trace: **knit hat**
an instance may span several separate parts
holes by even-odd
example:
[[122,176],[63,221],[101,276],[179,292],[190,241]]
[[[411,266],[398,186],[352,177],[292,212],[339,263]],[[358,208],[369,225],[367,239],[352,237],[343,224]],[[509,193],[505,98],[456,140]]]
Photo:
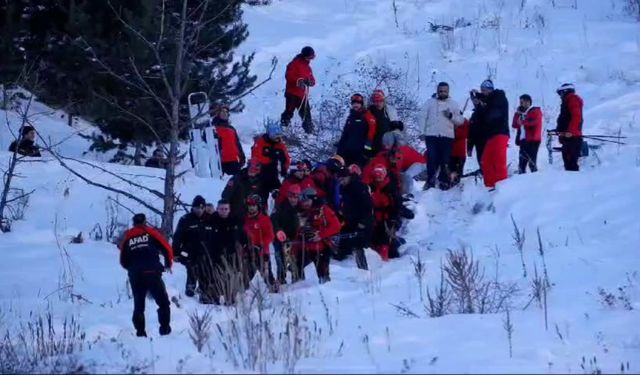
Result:
[[146,223],[146,216],[142,213],[136,213],[132,218],[133,225],[142,225]]
[[309,58],[314,58],[315,56],[315,52],[313,48],[309,46],[306,46],[302,48],[301,53],[300,53],[302,57]]
[[381,90],[376,90],[372,93],[371,97],[371,101],[375,103],[376,102],[382,102],[385,100],[385,96],[383,91]]
[[25,125],[22,129],[22,136],[26,136],[29,132],[34,131],[35,131],[35,128],[29,125]]
[[352,95],[350,100],[351,104],[356,103],[361,103],[363,106],[364,104],[364,98],[361,94],[357,93]]
[[206,204],[206,202],[204,198],[200,195],[196,195],[193,200],[192,203],[192,207],[197,208],[195,207],[201,208],[199,207],[204,207]]
[[488,79],[484,81],[483,81],[480,87],[481,87],[481,89],[493,90],[494,89],[494,85],[492,81],[493,80]]

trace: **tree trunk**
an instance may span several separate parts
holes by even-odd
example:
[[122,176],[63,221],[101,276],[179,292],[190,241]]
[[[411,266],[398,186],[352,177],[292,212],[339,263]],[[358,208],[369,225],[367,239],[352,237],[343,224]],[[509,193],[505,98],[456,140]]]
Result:
[[9,100],[8,95],[9,97],[9,91],[7,88],[7,84],[2,84],[2,101],[0,104],[0,109],[5,110],[9,109],[8,108],[8,104]]
[[135,143],[135,148],[133,158],[134,165],[139,166],[143,165],[142,164],[142,153],[143,145],[141,142],[137,141]]
[[4,217],[4,211],[6,207],[8,198],[8,194],[11,186],[12,179],[14,175],[14,171],[18,161],[18,155],[15,151],[10,159],[8,170],[5,173],[2,193],[0,197],[0,219]]

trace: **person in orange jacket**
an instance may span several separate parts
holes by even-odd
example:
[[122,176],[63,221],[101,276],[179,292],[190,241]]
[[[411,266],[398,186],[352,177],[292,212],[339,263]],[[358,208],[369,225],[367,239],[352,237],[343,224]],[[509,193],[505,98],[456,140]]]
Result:
[[302,121],[302,126],[304,131],[308,134],[313,133],[313,125],[309,100],[309,88],[315,85],[315,79],[311,68],[310,63],[315,57],[315,52],[312,47],[306,45],[301,51],[287,66],[286,70],[285,109],[281,116],[281,125],[285,127],[289,126],[294,113],[297,109]]
[[520,104],[513,117],[512,126],[516,131],[516,138],[515,142],[519,147],[519,174],[525,173],[528,165],[532,173],[537,171],[537,157],[538,151],[542,138],[543,114],[540,108],[532,106],[532,100],[531,96],[527,94],[520,95]]
[[[147,293],[151,295],[158,306],[158,318],[160,326],[159,331],[160,335],[167,335],[171,333],[170,320],[170,302],[162,276],[164,270],[170,271],[173,263],[173,252],[172,248],[165,238],[155,229],[147,224],[145,214],[139,213],[133,216],[133,227],[125,232],[123,239],[119,245],[121,266],[128,271],[129,280],[134,302],[132,321],[138,337],[146,337],[145,320],[145,302]],[[159,253],[164,256],[164,265],[159,262]]]
[[304,189],[311,187],[315,188],[316,187],[313,179],[310,174],[309,166],[303,161],[301,161],[293,164],[292,170],[288,176],[283,181],[279,189],[279,193],[275,199],[275,204],[279,205],[283,203],[287,200],[289,189],[292,186],[297,185],[302,192]]
[[301,211],[300,215],[298,240],[294,243],[292,248],[295,255],[297,270],[297,275],[294,275],[294,282],[304,278],[304,269],[309,263],[314,263],[319,281],[322,284],[330,281],[330,272],[329,267],[333,244],[330,238],[340,233],[341,225],[334,211],[319,198],[317,191],[313,188],[308,188],[302,192],[300,200],[300,207]]
[[214,108],[212,123],[215,128],[219,146],[222,171],[224,174],[232,176],[238,174],[246,162],[246,158],[236,130],[230,123],[229,118],[229,105],[219,105]]
[[258,161],[262,165],[261,175],[265,189],[270,192],[281,187],[280,177],[286,177],[291,161],[287,146],[283,140],[282,129],[278,123],[271,123],[267,125],[266,133],[256,139],[251,151],[251,158]]
[[272,291],[277,291],[277,287],[271,267],[270,256],[270,247],[275,238],[272,223],[268,215],[262,212],[263,203],[262,199],[259,195],[255,194],[249,196],[246,200],[247,214],[245,219],[243,228],[246,234],[248,241],[247,248],[245,254],[245,269],[247,272],[245,275],[245,284],[247,287],[255,272],[260,272],[264,280],[272,289]]

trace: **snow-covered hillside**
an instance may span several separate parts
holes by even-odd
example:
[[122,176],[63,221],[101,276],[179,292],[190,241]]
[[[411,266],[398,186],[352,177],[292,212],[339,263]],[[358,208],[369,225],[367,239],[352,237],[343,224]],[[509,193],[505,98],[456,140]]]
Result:
[[[0,275],[0,331],[25,332],[34,315],[53,311],[57,332],[61,332],[63,319],[74,316],[85,336],[76,356],[84,370],[102,372],[273,372],[568,373],[621,372],[638,372],[640,353],[640,292],[639,223],[640,155],[640,24],[623,15],[623,1],[577,0],[577,10],[569,6],[575,1],[351,0],[274,0],[272,6],[248,8],[245,14],[251,34],[242,50],[256,52],[255,71],[267,75],[273,55],[281,61],[274,79],[248,97],[246,111],[233,117],[246,143],[266,117],[278,117],[282,109],[284,64],[304,45],[314,45],[317,57],[312,64],[320,85],[312,90],[312,98],[318,98],[329,89],[323,84],[337,78],[357,80],[351,73],[357,60],[397,65],[413,78],[422,103],[440,80],[450,81],[453,97],[463,103],[467,92],[490,74],[498,87],[505,89],[513,110],[519,94],[529,93],[545,112],[548,127],[552,127],[560,105],[554,89],[562,82],[573,81],[585,102],[585,133],[627,135],[627,146],[605,145],[583,161],[581,173],[565,173],[558,158],[550,166],[544,148],[539,154],[540,173],[509,177],[492,195],[469,178],[458,189],[417,193],[416,218],[402,230],[407,241],[401,258],[383,264],[375,252],[367,251],[370,271],[359,271],[352,260],[331,263],[332,281],[319,287],[312,267],[307,269],[307,280],[278,294],[250,299],[253,310],[213,307],[209,339],[200,353],[190,339],[190,315],[209,309],[182,295],[185,272],[179,264],[165,278],[170,296],[177,297],[181,307],[172,306],[172,336],[158,337],[153,302],[147,304],[148,339],[136,338],[130,321],[132,306],[126,287],[126,274],[118,265],[116,247],[104,240],[70,244],[70,238],[82,231],[86,238],[97,223],[104,228],[114,215],[127,224],[131,213],[109,199],[109,193],[83,183],[46,155],[43,162],[21,164],[17,187],[33,192],[23,220],[14,222],[12,233],[0,234],[4,268]],[[447,251],[466,248],[485,269],[485,277],[516,286],[520,291],[510,296],[511,341],[505,328],[506,314],[452,314],[432,319],[424,308],[427,288],[433,295]],[[74,131],[59,114],[40,116],[38,131],[62,145],[66,156],[81,157],[89,144],[73,133],[88,130],[83,122]],[[196,178],[191,173],[178,183],[179,194],[188,201],[196,194],[215,201],[223,187],[223,181]],[[130,177],[151,188],[162,185],[158,170],[98,163],[114,174]],[[540,276],[546,267],[550,283],[544,308],[531,296],[534,268]],[[428,21],[447,25],[464,18],[471,25],[454,30],[453,40],[428,31]],[[144,194],[97,169],[76,163],[77,168],[105,183],[120,186],[135,194]],[[514,242],[512,217],[525,235],[522,256]],[[5,124],[0,129],[0,145],[4,151],[10,140]],[[16,130],[20,120],[13,112],[0,113]],[[120,196],[119,203],[134,210],[142,209]],[[416,264],[427,267],[423,278],[416,277]],[[6,164],[10,154],[0,150],[0,165]],[[510,161],[514,161],[518,150],[510,147]],[[52,363],[40,361],[42,372]],[[545,256],[540,256],[538,232]],[[36,111],[48,111],[38,103]]]

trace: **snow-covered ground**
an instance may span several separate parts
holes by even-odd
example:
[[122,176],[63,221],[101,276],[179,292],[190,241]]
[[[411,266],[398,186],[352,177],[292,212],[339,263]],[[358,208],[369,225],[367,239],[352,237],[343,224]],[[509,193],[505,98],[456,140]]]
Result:
[[[313,65],[319,83],[348,75],[360,58],[406,67],[406,73],[419,81],[420,102],[426,98],[439,80],[450,81],[454,98],[462,103],[468,90],[491,74],[497,86],[506,90],[513,110],[518,96],[527,91],[544,110],[550,128],[560,107],[554,89],[563,81],[574,81],[585,102],[585,134],[625,134],[627,146],[605,145],[583,161],[581,173],[565,173],[557,156],[550,166],[544,147],[539,154],[540,173],[509,177],[492,196],[470,178],[453,191],[417,193],[416,218],[403,229],[407,242],[401,258],[383,264],[374,252],[368,251],[370,271],[359,271],[352,260],[331,263],[332,281],[319,287],[311,265],[306,281],[264,299],[254,298],[252,313],[230,308],[212,307],[211,337],[200,354],[189,337],[189,314],[208,309],[181,295],[186,274],[179,264],[165,279],[171,296],[179,298],[180,307],[172,306],[172,336],[158,337],[153,301],[147,307],[148,339],[135,339],[130,321],[132,302],[126,295],[126,273],[118,266],[116,247],[102,240],[69,245],[70,238],[83,231],[85,238],[96,224],[106,227],[111,205],[122,223],[129,223],[130,212],[109,201],[109,193],[83,183],[45,155],[44,162],[21,164],[17,187],[34,191],[23,221],[14,222],[12,233],[0,235],[3,270],[0,274],[0,330],[18,330],[19,324],[32,320],[28,315],[52,309],[58,323],[75,314],[87,338],[79,357],[86,369],[101,372],[346,372],[589,373],[597,371],[638,372],[640,353],[640,302],[639,213],[640,161],[640,24],[622,15],[622,1],[579,0],[577,10],[565,5],[574,1],[527,1],[397,0],[397,28],[391,1],[275,0],[272,6],[246,9],[251,36],[242,49],[257,52],[255,71],[266,75],[272,55],[281,61],[275,79],[247,98],[247,111],[234,117],[245,139],[258,130],[264,116],[277,117],[281,111],[284,65],[303,45],[312,44],[318,53]],[[514,284],[521,290],[511,298],[512,356],[505,326],[506,314],[454,314],[429,319],[422,300],[437,286],[447,251],[467,248],[486,270],[485,276]],[[89,130],[84,122],[71,130],[59,113],[40,116],[38,132],[62,144],[66,156],[81,157],[89,144],[73,132]],[[179,184],[178,191],[185,200],[199,193],[215,201],[224,182],[187,176]],[[547,319],[536,301],[529,304],[534,267],[541,275],[544,267],[538,248],[539,229],[550,286],[547,297]],[[97,164],[116,174],[130,177],[150,187],[161,187],[160,172],[147,168]],[[464,17],[472,25],[455,31],[452,48],[445,48],[440,35],[427,32],[427,21],[447,24]],[[75,164],[79,169],[103,182],[144,194],[87,165]],[[513,239],[512,216],[525,235],[522,259]],[[421,290],[414,269],[418,260],[427,266]],[[0,145],[4,151],[10,140],[4,123],[0,132]],[[17,115],[7,114],[14,131],[19,125]],[[134,210],[141,209],[122,197],[119,202]],[[322,95],[322,84],[312,91],[313,98]],[[510,147],[510,162],[515,162],[517,148]],[[1,151],[0,163],[6,164],[10,154]],[[298,351],[289,345],[295,335]],[[48,111],[38,104],[34,111]],[[523,258],[527,275],[523,277]]]

